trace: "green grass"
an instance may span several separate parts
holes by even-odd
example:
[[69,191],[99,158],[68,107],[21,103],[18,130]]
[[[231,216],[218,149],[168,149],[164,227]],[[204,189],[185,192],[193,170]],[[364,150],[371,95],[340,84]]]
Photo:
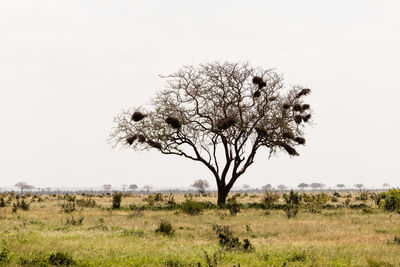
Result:
[[[366,213],[361,210],[349,209],[324,210],[313,214],[302,208],[295,219],[287,219],[284,211],[278,210],[244,209],[235,216],[231,216],[228,210],[206,210],[201,215],[191,216],[175,210],[167,211],[132,211],[126,208],[131,204],[144,205],[143,196],[123,197],[121,210],[111,210],[112,196],[93,198],[101,208],[83,208],[77,207],[77,211],[66,214],[59,205],[65,201],[49,196],[42,202],[33,202],[29,210],[12,213],[10,205],[0,209],[0,251],[6,246],[10,262],[0,262],[0,265],[20,266],[22,262],[29,266],[38,266],[47,264],[50,253],[64,252],[73,257],[74,266],[199,266],[208,266],[207,261],[216,261],[219,266],[281,266],[341,266],[400,266],[400,245],[390,241],[396,236],[400,236],[400,214],[390,213],[374,208],[372,213]],[[222,250],[218,242],[218,236],[212,228],[213,224],[228,225],[240,240],[248,238],[256,250],[250,252]],[[170,222],[174,230],[173,235],[163,235],[155,231],[161,220]],[[73,215],[75,220],[84,217],[82,224],[78,225],[65,224]],[[261,196],[239,198],[241,202],[251,202],[260,201]],[[216,202],[214,197],[198,197],[194,200]],[[179,203],[186,199],[179,194],[175,199]]]

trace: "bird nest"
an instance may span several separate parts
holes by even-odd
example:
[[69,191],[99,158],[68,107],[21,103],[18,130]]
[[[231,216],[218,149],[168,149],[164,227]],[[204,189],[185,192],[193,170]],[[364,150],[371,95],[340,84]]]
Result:
[[217,122],[216,125],[217,128],[222,131],[223,130],[225,130],[229,128],[235,124],[236,123],[236,119],[231,117],[223,119],[222,119]]
[[297,137],[293,140],[296,141],[298,144],[303,145],[304,145],[306,140],[304,139],[306,138],[301,137]]
[[136,122],[141,121],[145,116],[145,115],[138,111],[134,112],[131,119]]
[[182,125],[179,119],[175,117],[171,117],[171,116],[169,117],[164,121],[173,128],[176,129],[180,129]]

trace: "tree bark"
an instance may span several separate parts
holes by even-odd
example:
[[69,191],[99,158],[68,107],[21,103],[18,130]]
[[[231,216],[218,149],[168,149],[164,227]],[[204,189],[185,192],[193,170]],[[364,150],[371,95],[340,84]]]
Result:
[[218,206],[221,206],[225,204],[226,200],[227,197],[230,190],[231,189],[226,186],[222,187],[218,187],[218,197],[217,202]]

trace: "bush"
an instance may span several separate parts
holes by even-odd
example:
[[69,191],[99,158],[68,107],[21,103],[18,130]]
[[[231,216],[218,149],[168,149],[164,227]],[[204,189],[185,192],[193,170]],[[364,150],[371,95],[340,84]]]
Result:
[[284,194],[283,197],[285,199],[286,205],[284,208],[285,213],[288,219],[296,217],[299,211],[299,206],[301,198],[300,197],[298,193],[291,190],[289,194],[290,195]]
[[38,255],[27,258],[21,257],[19,260],[19,264],[22,266],[27,266],[42,267],[46,267],[49,265],[48,258],[42,255]]
[[6,205],[3,197],[0,197],[0,207],[5,207]]
[[75,211],[76,210],[75,206],[75,202],[64,202],[66,203],[62,203],[61,206],[62,210],[66,213],[71,213]]
[[66,224],[66,225],[77,226],[82,225],[84,218],[84,216],[82,216],[82,217],[78,219],[74,219],[73,215],[69,220],[67,217]]
[[172,235],[174,232],[173,228],[170,222],[169,222],[162,220],[161,221],[157,229],[155,229],[156,234],[157,233],[160,233],[164,235]]
[[240,204],[236,201],[236,197],[235,195],[227,199],[227,203],[226,203],[225,207],[229,209],[231,215],[235,216],[236,214],[240,212]]
[[384,205],[384,209],[387,211],[399,211],[400,209],[400,190],[394,189],[390,189],[387,194]]
[[242,244],[238,237],[234,237],[233,233],[227,225],[213,225],[213,230],[218,234],[219,242],[220,246],[224,249],[229,251],[232,250],[253,251],[254,251],[254,248],[251,243],[248,239],[244,239]]
[[87,199],[79,199],[76,201],[76,205],[80,207],[93,208],[97,206],[95,201],[94,200],[90,198],[85,198]]
[[11,262],[11,253],[7,248],[7,246],[5,242],[3,241],[2,249],[0,251],[0,264],[9,262],[10,260]]
[[274,193],[270,192],[266,192],[262,199],[262,203],[264,206],[264,208],[270,208],[279,200],[280,196],[279,194]]
[[180,206],[181,211],[187,214],[192,215],[197,215],[201,214],[204,210],[204,206],[203,203],[188,199],[186,199]]
[[61,252],[56,252],[49,255],[48,262],[53,265],[58,266],[69,266],[75,264],[75,261],[72,256],[67,253]]
[[121,205],[122,194],[121,193],[117,193],[113,195],[112,204],[112,208],[115,209],[119,209]]

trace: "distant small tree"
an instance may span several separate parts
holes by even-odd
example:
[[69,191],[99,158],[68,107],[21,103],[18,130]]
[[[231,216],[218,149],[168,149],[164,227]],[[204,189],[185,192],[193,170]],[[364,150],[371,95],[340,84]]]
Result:
[[123,184],[121,185],[123,186],[121,186],[124,192],[125,190],[126,192],[126,190],[128,186],[129,185]]
[[209,188],[209,184],[207,180],[206,180],[199,179],[195,181],[193,185],[191,185],[192,187],[197,189],[202,196],[205,196],[206,194],[206,189]]
[[111,190],[112,187],[111,184],[104,184],[102,187],[107,193]]
[[383,186],[383,188],[389,188],[390,186],[388,183],[384,183]]
[[19,183],[15,184],[15,187],[19,188],[21,190],[21,194],[23,194],[23,191],[26,190],[30,190],[34,188],[34,186],[30,185],[25,182],[17,182]]
[[345,187],[345,185],[343,184],[337,184],[336,187],[340,189],[344,189]]
[[272,185],[270,184],[266,184],[268,185],[264,185],[262,188],[263,191],[271,191],[272,189]]
[[145,189],[147,193],[149,193],[153,187],[154,186],[148,185],[144,185],[143,187],[144,191]]
[[133,191],[137,189],[139,187],[135,184],[130,184],[129,186],[129,190]]
[[281,184],[277,186],[277,188],[279,191],[283,191],[287,189],[287,187],[285,185]]
[[245,184],[242,186],[245,191],[249,190],[250,189],[250,185],[246,184]]
[[325,185],[321,183],[312,183],[308,186],[310,187],[314,190],[319,189],[317,188],[323,189],[321,188],[325,186]]
[[308,187],[308,184],[304,183],[300,183],[298,186],[299,188],[303,190]]
[[360,183],[356,184],[354,184],[354,187],[360,190],[364,188],[364,185]]

